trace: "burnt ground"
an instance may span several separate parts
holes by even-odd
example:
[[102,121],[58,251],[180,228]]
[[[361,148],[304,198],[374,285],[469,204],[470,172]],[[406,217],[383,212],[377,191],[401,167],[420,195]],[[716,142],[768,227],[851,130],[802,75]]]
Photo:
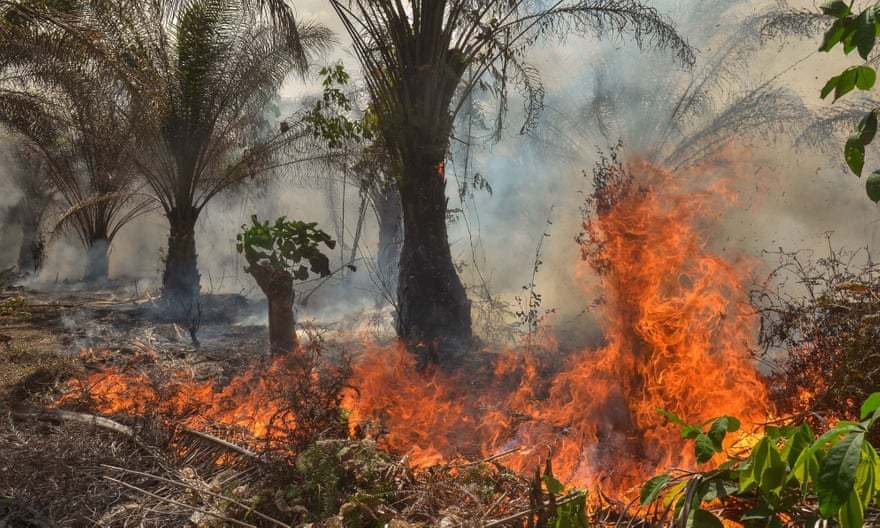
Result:
[[[235,295],[204,296],[196,346],[185,329],[168,320],[155,300],[123,287],[100,290],[76,290],[73,286],[44,290],[13,287],[0,290],[0,527],[171,527],[280,526],[252,513],[253,508],[291,525],[324,528],[391,526],[398,528],[475,525],[518,526],[529,511],[530,482],[487,461],[414,473],[404,459],[381,452],[371,440],[336,437],[316,440],[294,458],[233,448],[166,422],[156,415],[114,415],[109,427],[86,406],[55,410],[51,404],[66,390],[68,380],[84,380],[90,372],[109,367],[185,372],[220,385],[266,356],[267,329],[262,326],[235,323],[261,319],[264,307]],[[333,328],[309,328],[309,334],[330,357],[341,358],[349,343]],[[338,325],[352,327],[348,320]]]
[[0,292],[0,404],[14,408],[33,402],[28,396],[48,392],[57,381],[66,379],[83,366],[79,356],[84,352],[113,351],[107,355],[107,361],[120,361],[144,348],[159,351],[164,360],[196,366],[207,374],[230,373],[263,354],[268,334],[264,326],[235,324],[239,320],[259,314],[261,306],[236,295],[203,296],[198,332],[198,344],[193,343],[187,329],[167,319],[164,310],[155,300],[124,289],[41,291],[13,286]]
[[[85,377],[91,370],[134,362],[146,349],[157,352],[157,362],[172,370],[184,366],[198,378],[227,378],[265,353],[267,331],[263,326],[234,324],[236,320],[260,313],[260,306],[236,295],[216,295],[203,297],[197,347],[185,329],[167,320],[160,306],[153,299],[122,287],[94,290],[59,287],[50,291],[8,286],[0,292],[0,527],[52,526],[101,526],[101,518],[127,502],[117,486],[106,480],[101,463],[150,470],[157,463],[136,444],[119,435],[88,424],[57,420],[45,415],[49,403],[62,392],[68,379]],[[129,423],[147,436],[142,424]]]

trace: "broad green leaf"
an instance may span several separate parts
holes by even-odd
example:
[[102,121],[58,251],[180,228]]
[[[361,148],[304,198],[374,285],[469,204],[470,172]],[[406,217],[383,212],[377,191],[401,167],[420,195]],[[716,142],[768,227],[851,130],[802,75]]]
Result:
[[876,36],[876,22],[873,9],[866,9],[857,17],[857,27],[854,39],[860,56],[864,59],[867,60],[869,54],[874,47]]
[[694,528],[723,528],[722,522],[712,513],[706,510],[697,508],[697,509],[692,510],[688,521],[687,526]]
[[864,521],[864,509],[860,499],[856,493],[852,492],[839,510],[838,514],[838,518],[841,528],[862,528]]
[[857,468],[856,477],[855,490],[859,497],[861,504],[866,505],[870,503],[876,492],[876,476],[875,467],[873,463],[873,457],[876,453],[868,442],[864,442],[862,450],[862,458]]
[[838,507],[846,502],[853,490],[855,484],[857,468],[861,457],[862,446],[865,436],[864,432],[853,432],[848,434],[831,447],[822,463],[818,478],[817,489],[820,499],[820,505],[823,515],[830,516],[838,508],[833,508],[833,504]]
[[872,67],[863,65],[856,68],[856,87],[862,90],[870,90],[875,85],[876,79],[876,72]]
[[858,128],[859,138],[862,144],[866,146],[872,142],[876,134],[878,122],[877,115],[877,110],[875,109],[864,116],[860,121]]
[[865,151],[865,147],[862,143],[858,135],[853,135],[846,142],[844,150],[844,157],[847,164],[851,171],[856,175],[860,177],[864,166]]
[[716,451],[720,452],[723,448],[722,444],[725,436],[728,432],[734,432],[738,430],[741,424],[736,418],[729,416],[722,416],[713,422],[707,434],[712,441]]
[[824,34],[823,39],[819,49],[820,52],[828,52],[841,41],[846,33],[846,29],[841,21],[837,20]]
[[802,489],[806,489],[809,483],[818,479],[819,469],[819,463],[814,452],[809,449],[805,449],[800,454],[792,468],[791,477],[795,478],[800,484]]
[[669,508],[672,503],[680,496],[683,494],[685,488],[688,482],[683,480],[677,484],[670,486],[664,495],[662,502],[663,508]]
[[804,423],[799,427],[792,431],[788,437],[784,448],[782,454],[783,459],[787,461],[792,468],[803,450],[808,449],[813,440],[811,431],[808,425]]
[[835,17],[844,17],[850,14],[851,10],[848,4],[842,0],[832,0],[824,3],[820,8],[823,14]]
[[768,442],[768,452],[767,463],[760,475],[756,474],[759,488],[766,493],[775,496],[779,495],[787,479],[787,471],[788,467],[786,463],[782,458],[781,454],[775,445]]
[[[862,405],[860,409],[860,419],[864,420],[876,410],[880,407],[880,392],[875,392],[868,397]],[[872,114],[876,115],[874,111]],[[876,124],[876,117],[875,122]]]
[[697,494],[701,501],[707,502],[732,495],[736,494],[739,490],[739,486],[730,480],[725,478],[714,478],[700,484]]
[[564,489],[564,485],[551,474],[545,474],[542,479],[549,493],[556,495],[560,494]]
[[646,506],[654,502],[659,496],[661,492],[671,478],[669,474],[661,474],[647,481],[642,487],[640,491],[640,501],[641,505]]
[[704,463],[710,460],[717,452],[714,443],[706,434],[701,433],[696,436],[694,450],[697,462]]
[[835,90],[836,87],[840,80],[841,76],[840,75],[830,78],[822,89],[820,94],[822,99],[826,98],[831,92]]
[[855,88],[858,80],[859,74],[858,67],[852,67],[844,71],[840,76],[840,78],[835,88],[834,101],[847,94]]

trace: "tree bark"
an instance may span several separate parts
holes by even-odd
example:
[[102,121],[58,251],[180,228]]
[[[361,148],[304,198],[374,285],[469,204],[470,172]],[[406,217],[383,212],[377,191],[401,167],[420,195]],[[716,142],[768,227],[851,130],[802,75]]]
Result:
[[168,215],[170,227],[168,247],[163,275],[163,298],[171,303],[185,315],[192,312],[197,306],[200,288],[200,277],[197,265],[197,257],[195,241],[195,226],[199,212],[195,208],[186,206],[174,209]]
[[90,283],[107,283],[109,275],[109,241],[105,238],[98,238],[91,241],[87,248],[87,261],[84,281]]
[[398,268],[402,241],[403,221],[402,207],[399,192],[395,186],[387,185],[380,185],[372,193],[372,201],[379,228],[379,235],[377,257],[377,272],[383,288],[388,293],[396,297]]
[[280,271],[257,263],[249,262],[249,271],[267,298],[268,305],[269,339],[270,353],[275,354],[285,354],[293,351],[298,345],[294,328],[293,305],[294,300],[293,277],[287,271]]
[[44,245],[40,235],[40,227],[39,222],[34,222],[26,218],[21,224],[22,236],[18,258],[18,268],[20,272],[32,273],[36,274],[39,270],[42,264],[44,249]]
[[468,351],[472,341],[470,303],[454,265],[448,241],[446,218],[447,206],[443,157],[427,153],[404,160],[404,177],[400,188],[404,217],[404,241],[400,256],[398,294],[398,334],[419,357],[419,363],[423,366],[428,363],[451,363]]

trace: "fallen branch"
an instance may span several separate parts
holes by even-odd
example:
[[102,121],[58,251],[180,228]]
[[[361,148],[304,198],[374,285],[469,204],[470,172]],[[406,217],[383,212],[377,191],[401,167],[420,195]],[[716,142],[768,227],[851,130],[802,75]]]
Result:
[[261,461],[264,460],[259,455],[245,448],[216,437],[206,433],[185,427],[180,427],[181,431],[185,433],[216,444],[226,449],[250,458]]
[[291,526],[258,511],[252,506],[247,505],[229,497],[219,494],[178,481],[168,479],[152,474],[104,464],[101,466],[123,472],[146,477],[170,484],[186,488],[197,492],[206,494],[212,497],[230,502],[263,519],[283,528],[292,528]]
[[62,421],[71,421],[85,424],[116,432],[132,438],[136,440],[136,434],[132,428],[119,423],[113,420],[97,415],[60,410],[49,411],[51,412],[37,413],[13,413],[13,417],[20,419],[35,419],[45,421],[51,420]]
[[258,528],[257,526],[241,521],[204,509],[200,508],[158,495],[128,483],[105,475],[103,478],[144,494],[157,500],[185,508],[195,512],[214,517],[233,524],[247,528]]

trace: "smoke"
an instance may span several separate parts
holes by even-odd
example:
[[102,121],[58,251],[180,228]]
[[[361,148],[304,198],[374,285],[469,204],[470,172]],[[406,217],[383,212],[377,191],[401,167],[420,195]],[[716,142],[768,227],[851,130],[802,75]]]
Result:
[[[629,156],[662,158],[689,131],[696,131],[733,102],[763,85],[789,89],[778,99],[767,99],[765,103],[784,104],[791,122],[779,129],[773,122],[782,111],[759,101],[750,109],[769,123],[732,136],[720,136],[718,149],[734,147],[748,153],[744,169],[717,164],[703,176],[708,179],[733,179],[741,196],[720,230],[712,234],[714,249],[737,258],[745,256],[770,265],[762,251],[775,248],[823,250],[826,232],[833,231],[835,245],[876,247],[880,235],[874,207],[865,197],[861,181],[846,173],[833,139],[829,153],[799,148],[794,140],[801,124],[794,122],[796,107],[812,113],[831,104],[817,97],[824,80],[845,66],[843,56],[817,55],[815,41],[760,42],[749,32],[748,20],[778,3],[738,1],[712,2],[665,0],[654,5],[672,20],[697,50],[698,64],[689,72],[676,65],[666,50],[638,49],[626,36],[572,37],[563,42],[542,44],[530,52],[527,60],[540,71],[547,95],[539,127],[523,136],[518,133],[524,115],[514,98],[500,142],[483,137],[466,151],[457,147],[448,166],[450,209],[461,210],[450,226],[450,244],[473,295],[485,284],[494,297],[514,304],[532,275],[538,242],[544,238],[536,281],[544,309],[557,309],[550,322],[589,332],[590,297],[583,292],[590,279],[574,275],[579,254],[574,239],[581,229],[581,204],[591,189],[589,174],[600,150],[606,151],[620,139]],[[360,200],[357,184],[340,174],[280,175],[257,192],[232,192],[208,205],[197,227],[197,246],[203,291],[260,296],[235,249],[235,235],[252,214],[271,219],[281,215],[315,222],[343,243],[330,258],[335,267],[347,260],[357,226]],[[110,249],[110,277],[140,279],[158,288],[168,224],[159,214],[145,216],[125,227]],[[334,277],[312,296],[302,315],[327,318],[373,308],[382,296],[363,260],[357,261],[358,272]],[[336,17],[325,1],[309,0],[296,4],[299,17],[324,23],[335,31],[340,45],[314,62],[315,67],[341,60],[356,77],[359,69]],[[669,123],[662,101],[673,102],[728,50],[728,57],[696,102],[700,104],[664,137],[656,129]],[[63,239],[50,243],[42,280],[80,279],[84,265],[84,250]],[[281,93],[280,111],[266,113],[270,125],[320,88],[315,75],[305,79],[291,78]],[[361,259],[375,258],[378,233],[374,215],[367,213],[359,245]],[[481,94],[475,94],[476,120],[490,121],[496,102]],[[5,235],[1,243],[4,256],[12,254],[13,238]],[[14,192],[0,192],[0,210],[14,199]],[[487,181],[492,191],[473,185],[476,174]],[[9,169],[7,159],[0,161],[0,179]],[[791,6],[815,10],[814,4],[804,1]],[[599,100],[609,94],[616,98],[612,107]],[[471,185],[461,200],[458,185]],[[608,115],[596,114],[603,109],[614,108]]]

